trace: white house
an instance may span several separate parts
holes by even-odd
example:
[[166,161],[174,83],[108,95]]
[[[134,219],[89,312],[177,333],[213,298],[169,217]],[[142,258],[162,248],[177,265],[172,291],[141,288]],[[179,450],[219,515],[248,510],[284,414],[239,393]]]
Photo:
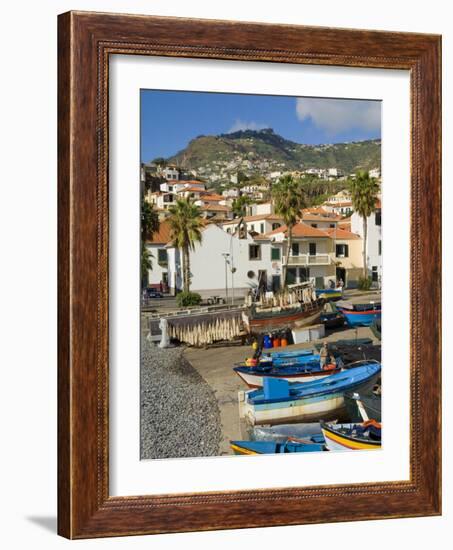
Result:
[[248,232],[263,234],[268,233],[284,224],[283,223],[283,219],[279,216],[275,214],[258,214],[260,215],[246,216],[242,218],[237,218],[229,221],[222,224],[222,228],[228,233],[235,234],[240,223],[245,223]]
[[[190,253],[191,290],[199,293],[205,298],[213,294],[232,297],[233,293],[237,297],[246,295],[250,290],[260,285],[270,289],[274,283],[276,289],[280,287],[281,261],[271,259],[276,256],[272,249],[281,249],[281,244],[271,245],[270,239],[254,240],[246,231],[243,238],[226,233],[216,224],[207,224],[202,232],[202,244],[197,243]],[[169,224],[163,221],[158,234],[153,237],[153,241],[146,245],[155,258],[148,278],[150,286],[159,287],[161,282],[167,283],[171,294],[182,289],[183,260],[180,251],[174,248],[170,240]],[[281,258],[281,252],[277,255]]]
[[[382,276],[382,237],[381,214],[381,202],[379,199],[376,204],[376,211],[371,214],[367,220],[367,267],[369,275],[372,279],[374,285],[380,288]],[[351,231],[360,235],[363,240],[364,235],[363,220],[356,212],[351,217]]]
[[[202,231],[202,244],[197,243],[190,253],[191,290],[199,293],[205,298],[213,294],[231,297],[245,296],[250,290],[259,286],[269,290],[277,290],[281,287],[282,267],[286,260],[287,234],[286,226],[280,227],[266,234],[250,234],[244,221],[238,231],[234,234],[224,231],[220,226],[208,223]],[[361,269],[361,237],[339,229],[321,230],[301,222],[293,227],[293,241],[288,262],[287,278],[290,284],[311,280],[320,288],[324,288],[341,277],[346,284],[355,282]],[[148,284],[158,288],[167,287],[172,294],[183,289],[182,277],[183,269],[181,252],[173,246],[170,237],[170,227],[167,221],[163,221],[158,232],[147,245],[153,257],[153,268],[149,273]]]
[[[292,232],[292,245],[289,256],[288,261],[287,279],[289,283],[297,283],[312,280],[318,288],[323,288],[328,286],[332,280],[335,283],[336,276],[333,240],[327,232],[307,224],[301,221],[294,226]],[[278,243],[282,244],[282,264],[286,261],[287,241],[288,232],[287,228],[284,224],[283,226],[266,235],[274,245]]]

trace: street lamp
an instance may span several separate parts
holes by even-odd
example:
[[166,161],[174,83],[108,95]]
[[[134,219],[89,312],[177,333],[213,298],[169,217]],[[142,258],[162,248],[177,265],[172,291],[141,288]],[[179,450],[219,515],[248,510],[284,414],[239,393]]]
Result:
[[230,254],[228,253],[222,253],[223,258],[224,256],[225,264],[225,282],[226,300],[226,304],[228,301],[228,266]]

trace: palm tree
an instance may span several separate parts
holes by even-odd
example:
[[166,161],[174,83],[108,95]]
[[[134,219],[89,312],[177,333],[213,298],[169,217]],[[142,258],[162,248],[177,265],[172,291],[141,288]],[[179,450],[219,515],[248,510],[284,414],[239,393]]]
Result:
[[190,256],[189,251],[194,249],[195,243],[201,243],[202,239],[202,235],[203,221],[200,208],[196,205],[190,197],[177,199],[175,204],[169,208],[170,215],[168,219],[171,230],[171,237],[175,246],[182,250],[183,260],[183,289],[186,293],[190,291]]
[[146,241],[151,240],[154,233],[159,230],[159,219],[157,213],[149,203],[142,198],[141,213],[141,272],[142,284],[145,285],[146,283],[148,272],[152,267],[152,263],[151,258],[152,256],[146,246]]
[[300,211],[305,207],[305,195],[299,181],[294,179],[291,175],[287,175],[281,177],[277,184],[272,187],[272,197],[274,205],[274,209],[276,214],[282,217],[287,227],[287,235],[288,239],[287,243],[286,258],[282,270],[282,287],[286,287],[287,269],[290,251],[292,247],[292,229],[297,222],[300,215]]
[[354,210],[362,217],[363,221],[363,277],[368,278],[367,263],[367,219],[376,209],[376,204],[380,190],[379,184],[375,178],[370,177],[368,172],[363,171],[359,171],[356,175],[355,179],[349,182],[349,189],[351,193],[351,198]]

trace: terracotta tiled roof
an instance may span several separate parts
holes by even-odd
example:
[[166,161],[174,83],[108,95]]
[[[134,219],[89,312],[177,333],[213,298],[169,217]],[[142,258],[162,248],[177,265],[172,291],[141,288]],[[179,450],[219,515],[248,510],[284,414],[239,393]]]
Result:
[[159,223],[159,230],[155,233],[153,235],[152,239],[147,241],[150,244],[166,244],[170,242],[171,238],[170,236],[171,232],[170,225],[168,221],[165,220]]
[[203,194],[202,197],[201,197],[203,201],[213,201],[213,202],[217,201],[224,200],[224,196],[220,195],[214,193],[212,194]]
[[226,206],[218,204],[209,204],[207,205],[201,205],[199,208],[203,211],[212,211],[225,212],[229,212],[232,210]]
[[305,221],[316,222],[333,222],[338,221],[342,218],[341,217],[337,215],[332,213],[330,216],[329,214],[323,215],[307,213],[303,213],[302,215],[302,219],[305,223]]
[[330,229],[325,229],[324,232],[326,233],[332,238],[340,240],[355,240],[360,239],[360,236],[356,234],[341,228],[333,229],[335,228],[328,228]]
[[[298,222],[293,228],[292,233],[293,237],[300,237],[298,238],[311,237],[328,238],[329,236],[326,232],[321,230],[322,229],[315,228],[302,222]],[[282,233],[287,233],[287,225],[282,226],[266,234],[266,236],[271,236]]]

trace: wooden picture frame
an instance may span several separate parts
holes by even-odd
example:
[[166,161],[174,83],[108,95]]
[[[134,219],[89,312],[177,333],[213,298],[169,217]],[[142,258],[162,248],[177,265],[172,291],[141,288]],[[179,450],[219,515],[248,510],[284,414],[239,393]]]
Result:
[[[144,16],[70,12],[59,16],[58,38],[59,56],[58,153],[59,262],[58,427],[58,533],[69,538],[79,538],[221,529],[435,515],[441,514],[441,119],[441,38],[433,35],[202,20]],[[109,55],[113,54],[221,59],[410,70],[411,93],[411,323],[410,330],[411,362],[410,366],[411,410],[410,481],[169,495],[122,497],[109,497],[109,442],[108,241],[108,111]]]

